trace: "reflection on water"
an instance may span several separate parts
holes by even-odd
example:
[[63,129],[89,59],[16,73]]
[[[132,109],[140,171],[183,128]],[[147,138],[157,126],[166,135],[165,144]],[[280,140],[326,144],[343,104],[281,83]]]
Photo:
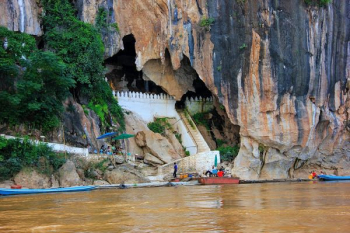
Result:
[[121,190],[98,190],[90,192],[31,195],[0,197],[0,232],[350,232],[350,183],[311,183],[248,184],[243,185],[197,186],[153,188],[145,188]]

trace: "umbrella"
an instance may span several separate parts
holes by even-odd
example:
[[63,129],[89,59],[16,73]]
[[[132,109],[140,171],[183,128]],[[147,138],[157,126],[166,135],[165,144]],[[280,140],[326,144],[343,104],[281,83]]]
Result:
[[117,134],[116,132],[108,132],[110,133],[106,133],[98,137],[97,138],[97,139],[101,139],[109,137],[111,137]]
[[116,137],[112,139],[116,140],[120,140],[130,138],[135,136],[136,135],[128,134],[123,134],[119,135]]
[[214,166],[215,167],[217,167],[217,155],[215,155]]

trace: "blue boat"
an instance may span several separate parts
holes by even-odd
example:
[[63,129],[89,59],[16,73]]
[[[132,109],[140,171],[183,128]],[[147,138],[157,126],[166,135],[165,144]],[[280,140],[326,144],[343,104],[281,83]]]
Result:
[[328,181],[344,180],[350,180],[350,176],[343,176],[327,175],[318,175],[318,179]]
[[12,189],[0,188],[0,195],[10,195],[29,194],[50,193],[57,192],[70,192],[89,191],[95,189],[95,187],[93,186],[77,186],[75,187],[56,188],[42,189]]

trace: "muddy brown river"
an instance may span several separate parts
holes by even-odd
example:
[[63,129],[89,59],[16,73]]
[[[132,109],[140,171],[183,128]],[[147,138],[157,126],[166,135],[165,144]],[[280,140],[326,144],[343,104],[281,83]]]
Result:
[[350,232],[350,183],[346,182],[329,183],[325,182],[304,182],[298,183],[241,184],[237,185],[193,186],[127,189],[97,190],[89,192],[29,195],[0,197],[0,232],[255,232]]

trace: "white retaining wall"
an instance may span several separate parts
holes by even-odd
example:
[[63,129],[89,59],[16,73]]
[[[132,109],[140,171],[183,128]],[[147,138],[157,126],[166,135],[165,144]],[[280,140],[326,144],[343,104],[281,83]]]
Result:
[[182,144],[190,153],[191,156],[197,153],[197,148],[195,143],[192,138],[187,131],[187,129],[176,110],[175,107],[176,100],[172,97],[168,95],[162,94],[159,95],[142,93],[138,92],[119,92],[113,91],[113,95],[117,98],[119,105],[124,109],[137,113],[147,123],[154,121],[154,117],[164,117],[175,118],[177,122],[174,127],[178,129],[178,133],[180,133],[182,138]]
[[[186,157],[175,161],[178,165],[178,173],[181,173],[196,172],[200,174],[208,170],[211,170],[213,165],[214,165],[216,155],[218,165],[221,161],[220,156],[220,152],[218,151],[209,151],[207,152],[202,152],[195,155]],[[158,174],[161,175],[165,175],[173,172],[173,163],[168,164],[158,167]]]
[[210,111],[214,109],[213,102],[213,98],[201,98],[203,97],[196,98],[198,97],[192,98],[186,98],[185,103],[186,107],[191,115],[193,116],[194,114],[202,112],[206,112]]
[[[65,152],[82,156],[89,156],[89,153],[87,148],[83,148],[68,146],[63,144],[53,143],[43,142],[36,140],[29,140],[34,144],[44,143],[46,144],[50,147],[51,147],[53,151],[60,152]],[[7,139],[15,139],[16,137],[5,135],[0,135],[1,136],[5,137]]]
[[162,94],[159,95],[142,93],[138,92],[117,92],[113,91],[114,96],[118,99],[118,103],[122,108],[136,113],[141,116],[141,118],[147,122],[152,122],[154,119],[154,117],[177,117],[178,115],[175,109],[176,100],[172,97],[168,95]]

